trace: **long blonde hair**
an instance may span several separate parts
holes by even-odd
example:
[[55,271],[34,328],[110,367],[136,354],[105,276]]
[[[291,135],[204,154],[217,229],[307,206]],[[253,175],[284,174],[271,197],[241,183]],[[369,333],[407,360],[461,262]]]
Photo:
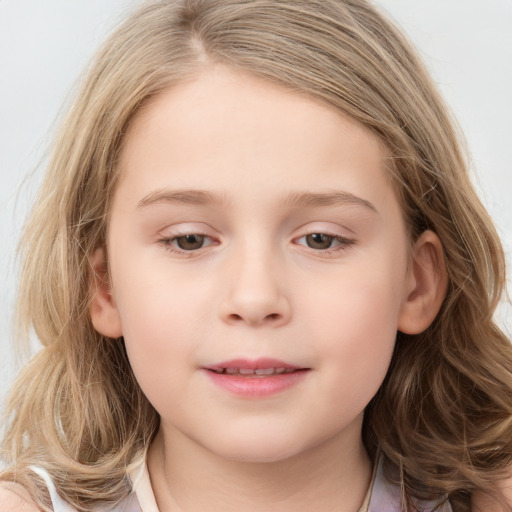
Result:
[[427,72],[403,35],[366,0],[163,0],[146,3],[131,15],[102,46],[57,136],[45,181],[22,238],[23,268],[19,307],[20,322],[26,331],[32,326],[44,346],[18,378],[9,401],[9,428],[3,442],[3,456],[13,465],[0,476],[23,483],[45,510],[49,510],[48,498],[28,468],[32,463],[48,469],[61,495],[80,511],[116,503],[129,492],[125,469],[143,455],[158,427],[158,415],[142,393],[131,371],[122,339],[106,339],[94,330],[87,312],[90,299],[90,257],[95,248],[104,244],[108,214],[117,179],[117,161],[131,118],[155,95],[176,83],[191,78],[202,66],[215,62],[243,70],[318,98],[369,128],[381,138],[391,151],[390,172],[413,241],[425,228],[435,231],[443,243],[449,279],[448,293],[438,317],[424,333],[413,337],[398,333],[395,352],[386,379],[366,410],[362,437],[371,456],[381,450],[389,476],[399,473],[405,496],[450,499],[455,510],[469,510],[470,494],[479,489],[489,493],[512,459],[512,352],[509,342],[491,319],[505,283],[504,255],[496,233],[469,180],[465,158],[450,116]]

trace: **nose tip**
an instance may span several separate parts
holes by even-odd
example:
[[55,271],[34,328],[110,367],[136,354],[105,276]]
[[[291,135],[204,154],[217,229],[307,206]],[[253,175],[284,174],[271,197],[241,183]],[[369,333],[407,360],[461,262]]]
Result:
[[275,327],[288,323],[291,313],[291,309],[286,290],[285,278],[283,280],[283,273],[268,262],[266,264],[259,258],[250,260],[246,259],[239,263],[236,269],[232,268],[224,282],[226,286],[226,294],[221,304],[221,316],[224,322],[234,325],[244,324],[253,327],[262,326],[271,326]]

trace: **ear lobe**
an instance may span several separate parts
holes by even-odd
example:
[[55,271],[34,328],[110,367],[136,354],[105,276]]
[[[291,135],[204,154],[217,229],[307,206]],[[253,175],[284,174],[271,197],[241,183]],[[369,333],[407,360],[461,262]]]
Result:
[[90,316],[94,327],[99,333],[110,338],[118,338],[122,336],[122,326],[120,316],[112,294],[107,272],[107,267],[105,249],[101,247],[95,250],[91,259],[92,272],[90,278],[90,285],[91,301],[89,307]]
[[413,247],[404,301],[401,308],[398,325],[398,330],[406,334],[419,334],[428,328],[438,314],[446,294],[448,280],[442,244],[439,238],[434,232],[427,230],[418,239]]

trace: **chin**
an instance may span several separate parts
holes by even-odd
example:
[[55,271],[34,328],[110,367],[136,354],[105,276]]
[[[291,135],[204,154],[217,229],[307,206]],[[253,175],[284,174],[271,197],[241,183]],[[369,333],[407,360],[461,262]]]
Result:
[[235,462],[254,463],[274,463],[283,461],[292,458],[308,449],[299,443],[293,443],[291,439],[275,438],[268,436],[253,436],[249,438],[235,438],[231,437],[226,439],[214,446],[210,445],[208,448],[222,458]]

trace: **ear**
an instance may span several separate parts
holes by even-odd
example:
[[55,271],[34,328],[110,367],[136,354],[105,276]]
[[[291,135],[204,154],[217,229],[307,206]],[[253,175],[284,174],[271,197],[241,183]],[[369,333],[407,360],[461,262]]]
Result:
[[101,334],[110,338],[118,338],[122,336],[122,326],[120,316],[112,294],[107,272],[107,262],[105,249],[101,247],[95,250],[92,256],[91,261],[92,270],[90,280],[90,286],[91,300],[89,310],[92,322],[95,329]]
[[434,232],[426,230],[414,244],[409,265],[404,301],[401,308],[398,325],[398,330],[406,334],[419,334],[428,328],[435,318],[439,311],[446,294],[448,280],[444,257],[443,247],[439,238]]

